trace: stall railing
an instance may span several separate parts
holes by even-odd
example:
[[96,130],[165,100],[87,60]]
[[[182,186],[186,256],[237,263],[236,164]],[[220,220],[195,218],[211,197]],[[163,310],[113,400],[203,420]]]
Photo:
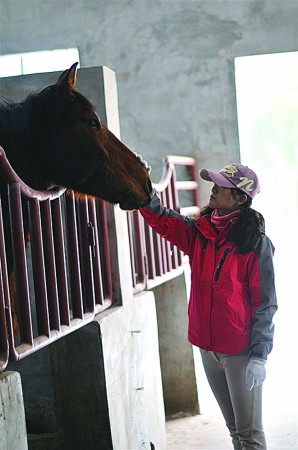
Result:
[[[95,315],[117,303],[121,293],[119,274],[113,266],[117,260],[116,230],[113,206],[103,201],[80,195],[79,200],[73,192],[57,186],[49,191],[37,191],[30,188],[18,177],[7,160],[4,150],[0,146],[0,180],[2,187],[0,201],[0,371],[4,370],[9,360],[17,361],[92,321]],[[138,212],[128,213],[128,225],[133,279],[126,282],[132,282],[134,293],[153,287],[178,274],[186,257],[180,251],[151,230]],[[196,215],[199,211],[197,172],[195,160],[187,157],[167,156],[164,162],[164,169],[160,182],[154,185],[164,205],[187,215]],[[179,201],[180,191],[186,191],[191,195],[190,206],[182,208]],[[177,180],[176,168],[186,168],[186,175],[183,179]]]
[[[0,161],[1,183],[6,185],[0,200],[0,322],[0,370],[4,370],[8,360],[19,360],[93,320],[94,316],[112,305],[119,282],[111,272],[111,260],[116,259],[112,249],[111,243],[115,237],[115,229],[113,225],[113,206],[105,202],[84,196],[77,199],[73,191],[66,192],[65,188],[57,187],[47,191],[35,191],[25,184],[16,174],[6,158],[4,150],[0,147]],[[12,266],[13,270],[8,273],[7,266]]]
[[[174,276],[181,269],[186,258],[181,251],[156,233],[145,222],[139,212],[136,211],[132,213],[128,213],[128,223],[130,243],[132,271],[134,293],[138,293],[145,289],[149,289],[168,280],[169,278]],[[168,155],[164,160],[163,165],[163,173],[160,181],[154,187],[161,199],[162,204],[168,208],[174,209],[182,214],[195,217],[199,214],[199,191],[197,175],[197,169],[195,159],[188,157]],[[188,199],[188,206],[181,207],[179,196],[179,191],[187,191],[190,195]],[[183,179],[177,180],[177,168],[184,168]]]

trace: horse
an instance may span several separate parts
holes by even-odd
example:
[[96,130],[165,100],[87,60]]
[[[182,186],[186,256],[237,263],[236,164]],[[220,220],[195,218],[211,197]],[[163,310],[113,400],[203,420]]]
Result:
[[[147,171],[137,156],[127,147],[105,126],[89,100],[76,89],[77,69],[77,62],[62,73],[55,84],[46,87],[38,93],[32,93],[20,103],[6,100],[0,104],[0,142],[12,167],[17,174],[27,185],[36,190],[45,190],[55,186],[61,186],[74,191],[77,195],[86,194],[120,206],[124,210],[133,210],[138,209],[149,203],[152,189],[150,178]],[[7,196],[7,186],[0,173],[0,191],[2,204],[5,240],[9,242],[9,226]],[[13,272],[13,263],[11,245],[6,241],[6,248],[8,272],[11,281]],[[25,235],[28,228],[28,218],[24,217]]]
[[78,62],[61,74],[55,85],[48,86],[39,93],[31,94],[23,101],[19,103],[4,101],[0,107],[0,142],[13,168],[20,178],[33,189],[43,190],[54,184],[70,188],[76,192],[97,197],[114,204],[118,203],[123,210],[139,209],[150,201],[151,182],[148,173],[134,153],[127,148],[102,122],[90,101],[75,88]]

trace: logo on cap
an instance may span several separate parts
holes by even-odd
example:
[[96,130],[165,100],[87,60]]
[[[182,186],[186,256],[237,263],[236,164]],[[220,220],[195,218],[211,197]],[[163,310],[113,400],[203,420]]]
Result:
[[[254,179],[249,178],[246,176],[239,176],[242,171],[243,174],[243,172],[240,167],[239,171],[238,169],[235,165],[231,164],[226,166],[219,172],[221,173],[228,178],[234,178],[235,183],[233,182],[237,188],[238,188],[247,192],[250,192],[254,190]],[[237,176],[236,174],[239,172],[240,172]]]
[[232,164],[225,166],[220,172],[220,173],[224,173],[229,177],[233,177],[236,172],[237,174],[238,169],[233,165]]
[[241,177],[238,179],[242,180],[236,185],[238,189],[243,189],[248,192],[251,192],[253,189],[254,180],[250,179],[246,177]]

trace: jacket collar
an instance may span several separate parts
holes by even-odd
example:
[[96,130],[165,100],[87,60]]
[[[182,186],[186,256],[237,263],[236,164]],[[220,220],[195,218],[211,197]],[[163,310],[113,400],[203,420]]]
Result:
[[205,238],[210,240],[214,243],[216,243],[219,245],[223,243],[226,239],[229,232],[234,225],[237,220],[237,217],[233,218],[230,219],[222,231],[219,234],[215,227],[211,222],[210,220],[210,216],[208,213],[208,215],[200,217],[196,223],[195,225],[200,232]]

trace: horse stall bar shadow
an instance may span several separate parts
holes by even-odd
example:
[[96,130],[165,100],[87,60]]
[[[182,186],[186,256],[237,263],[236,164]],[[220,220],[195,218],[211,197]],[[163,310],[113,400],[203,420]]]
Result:
[[[0,113],[0,156],[2,168],[0,174],[0,188],[7,267],[10,287],[13,330],[15,336],[18,331],[18,317],[14,297],[14,260],[9,209],[9,184],[11,180],[7,174],[15,172],[25,185],[37,191],[52,190],[60,186],[79,194],[84,194],[101,199],[113,204],[119,204],[121,209],[126,210],[138,209],[150,202],[151,183],[148,173],[140,161],[106,126],[101,120],[90,101],[76,89],[77,62],[61,74],[55,84],[44,88],[41,92],[31,94],[25,99],[18,103],[5,99],[1,100]],[[28,209],[23,206],[22,210],[25,242],[30,241]]]

